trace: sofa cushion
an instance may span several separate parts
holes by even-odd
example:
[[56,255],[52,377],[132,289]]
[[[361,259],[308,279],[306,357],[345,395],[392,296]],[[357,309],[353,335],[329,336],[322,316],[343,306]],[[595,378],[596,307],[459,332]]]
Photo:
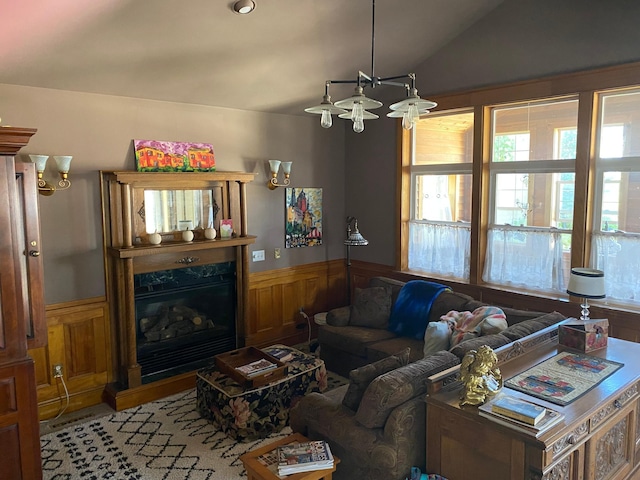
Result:
[[432,305],[438,295],[449,288],[445,285],[433,282],[429,282],[421,280],[413,280],[406,283],[402,288],[395,303],[393,304],[389,321],[389,330],[400,336],[414,338],[418,340],[423,340]]
[[451,331],[450,324],[445,321],[441,321],[437,322],[431,322],[429,323],[425,332],[423,352],[423,358],[442,350],[449,350]]
[[533,319],[525,320],[519,323],[510,326],[501,333],[512,341],[516,341],[523,337],[557,323],[566,318],[564,315],[558,312],[553,312],[544,314]]
[[[350,326],[342,326],[338,327],[330,325],[321,325],[318,331],[318,340],[320,345],[327,344],[336,349],[348,352],[353,355],[356,355],[364,358],[366,355],[366,346],[371,343],[395,337],[393,333],[385,329],[377,329],[364,327]],[[391,352],[386,356],[400,351],[404,345]]]
[[441,371],[459,364],[459,359],[448,351],[441,351],[429,357],[422,359],[379,376],[372,381],[363,396],[355,416],[356,421],[367,428],[379,428],[383,427],[392,410],[397,406],[415,397],[426,393],[427,385],[426,378]]
[[391,291],[391,304],[393,305],[397,299],[398,296],[401,289],[405,284],[406,282],[401,281],[385,277],[377,276],[379,277],[372,277],[369,282],[369,287],[388,287]]
[[508,344],[512,342],[510,339],[501,333],[499,334],[495,334],[474,338],[464,341],[454,347],[449,351],[461,360],[469,350],[476,350],[483,345],[487,345],[495,350],[495,349]]
[[378,361],[353,370],[349,373],[350,382],[349,386],[342,400],[342,404],[353,411],[357,410],[363,395],[366,389],[372,381],[378,376],[405,365],[409,363],[409,356],[410,348],[407,348],[395,355],[392,355]]
[[395,337],[371,343],[365,346],[365,351],[366,357],[368,362],[374,362],[400,351],[406,347],[410,347],[409,362],[413,362],[422,358],[423,341],[404,337]]
[[350,316],[349,325],[358,326],[363,326],[371,328],[386,328],[388,324],[391,307],[391,292],[390,288],[384,287],[370,287],[365,289],[355,288],[355,297]]

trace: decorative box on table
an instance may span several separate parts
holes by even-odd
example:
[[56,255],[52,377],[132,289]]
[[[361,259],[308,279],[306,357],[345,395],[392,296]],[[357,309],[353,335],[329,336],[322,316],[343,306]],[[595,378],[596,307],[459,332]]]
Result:
[[[284,377],[287,372],[287,365],[263,350],[251,346],[216,355],[214,358],[217,369],[227,375],[246,388],[255,388],[275,381]],[[237,369],[237,368],[251,363],[258,360],[265,360],[276,365],[276,367],[263,373],[254,376],[250,376]]]
[[558,339],[559,344],[585,353],[607,347],[608,333],[608,319],[589,319],[585,321],[576,319],[559,326]]
[[239,441],[251,441],[266,437],[275,432],[279,431],[288,424],[289,410],[300,398],[312,392],[324,391],[327,386],[327,374],[324,362],[320,359],[285,345],[274,345],[260,350],[265,353],[271,355],[270,351],[281,356],[287,349],[292,355],[285,355],[287,371],[283,377],[274,379],[269,383],[251,388],[247,388],[222,371],[214,364],[198,371],[196,379],[197,399],[197,408],[200,415],[229,436]]

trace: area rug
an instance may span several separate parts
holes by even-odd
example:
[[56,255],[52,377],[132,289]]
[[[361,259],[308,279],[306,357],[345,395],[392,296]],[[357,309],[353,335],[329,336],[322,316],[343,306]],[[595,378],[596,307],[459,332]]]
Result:
[[593,356],[568,352],[562,352],[505,381],[505,386],[562,406],[567,405],[586,393],[623,366],[623,364]]
[[[247,478],[239,455],[291,434],[289,427],[264,439],[247,443],[239,443],[228,437],[199,415],[196,409],[196,390],[188,391],[126,410],[67,427],[61,430],[41,436],[41,449],[44,480],[97,480],[101,479],[134,480],[234,480]],[[330,374],[329,389],[345,383],[346,379]]]

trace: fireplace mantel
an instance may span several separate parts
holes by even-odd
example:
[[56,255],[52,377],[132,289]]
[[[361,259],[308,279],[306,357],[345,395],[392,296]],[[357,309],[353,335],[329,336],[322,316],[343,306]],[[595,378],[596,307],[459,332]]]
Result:
[[[110,306],[111,330],[115,341],[113,355],[116,377],[107,389],[107,400],[117,411],[155,398],[153,384],[144,384],[136,352],[136,319],[134,291],[134,275],[158,271],[228,262],[235,262],[236,290],[236,347],[244,346],[247,328],[249,252],[248,248],[257,238],[247,232],[246,184],[254,179],[254,174],[241,172],[208,172],[178,173],[122,171],[118,172],[101,171],[101,186],[107,294]],[[183,241],[181,228],[166,226],[185,223],[184,218],[167,223],[163,223],[163,230],[150,232],[146,216],[154,212],[145,202],[145,191],[176,193],[186,192],[197,201],[181,209],[182,217],[187,209],[192,217],[188,227],[195,234],[192,241]],[[218,231],[221,219],[231,219],[233,223],[233,235],[227,238],[206,239],[203,228],[214,226]],[[165,380],[155,390],[160,398],[172,391]],[[150,233],[160,233],[162,240],[160,244],[152,244]],[[175,381],[184,386],[184,377]]]

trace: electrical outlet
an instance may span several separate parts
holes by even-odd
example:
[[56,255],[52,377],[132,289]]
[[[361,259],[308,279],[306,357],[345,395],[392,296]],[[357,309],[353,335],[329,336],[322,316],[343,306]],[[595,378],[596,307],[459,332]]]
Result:
[[252,251],[252,258],[253,262],[262,261],[266,260],[265,259],[265,251],[263,250]]
[[63,377],[63,368],[61,364],[55,364],[53,367],[53,376],[54,378],[58,378]]
[[280,248],[275,248],[274,251],[274,258],[276,259],[280,259],[281,257],[281,252]]

